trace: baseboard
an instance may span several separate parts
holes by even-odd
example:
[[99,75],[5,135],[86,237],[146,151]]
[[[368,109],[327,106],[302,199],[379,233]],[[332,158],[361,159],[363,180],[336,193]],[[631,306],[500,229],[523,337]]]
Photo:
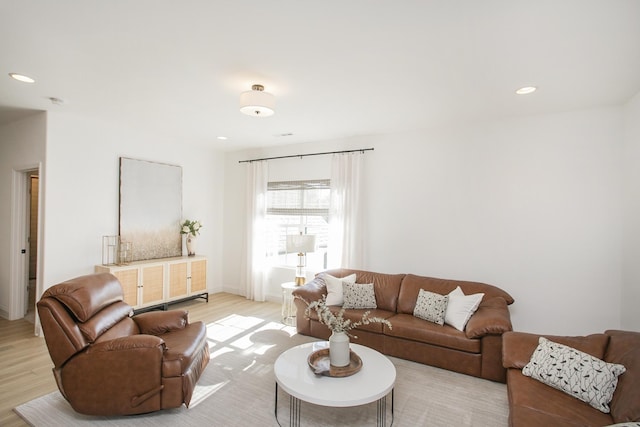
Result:
[[222,289],[216,292],[223,292],[233,294],[235,295],[246,296],[243,292],[240,292],[240,291],[237,287],[233,286],[227,286],[224,285],[220,288]]
[[[246,297],[245,293],[239,291],[237,287],[223,286],[221,290],[216,292],[223,292],[232,294]],[[282,303],[282,295],[278,294],[266,294],[265,297],[265,301],[280,304]],[[216,293],[215,291],[211,293]]]
[[282,302],[282,296],[280,295],[276,296],[272,295],[266,295],[265,298],[266,301],[281,304]]

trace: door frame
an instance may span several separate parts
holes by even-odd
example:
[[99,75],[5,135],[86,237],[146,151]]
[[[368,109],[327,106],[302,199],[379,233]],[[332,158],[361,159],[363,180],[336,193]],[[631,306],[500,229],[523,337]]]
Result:
[[[42,162],[28,165],[13,169],[12,174],[11,214],[10,261],[10,293],[9,320],[22,319],[25,315],[27,292],[26,294],[29,278],[29,254],[28,235],[29,207],[30,201],[29,197],[30,179],[31,174],[36,171],[39,177],[38,190],[38,217],[37,228],[38,236],[36,260],[37,269],[36,278],[36,302],[43,290],[42,283],[42,262],[43,222],[42,218],[43,206],[43,195]],[[36,319],[36,336],[39,322]]]

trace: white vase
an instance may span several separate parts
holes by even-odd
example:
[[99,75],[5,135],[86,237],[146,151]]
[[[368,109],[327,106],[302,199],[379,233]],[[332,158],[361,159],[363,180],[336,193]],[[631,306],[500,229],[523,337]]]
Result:
[[333,332],[329,339],[329,347],[330,365],[337,367],[341,367],[348,366],[350,362],[349,336],[344,332]]
[[196,236],[195,236],[191,234],[187,234],[186,240],[186,244],[188,256],[193,256],[195,255],[197,239]]

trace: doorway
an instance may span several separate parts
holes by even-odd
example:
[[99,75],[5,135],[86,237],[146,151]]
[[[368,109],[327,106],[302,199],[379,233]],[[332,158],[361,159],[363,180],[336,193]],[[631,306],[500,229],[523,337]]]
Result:
[[10,300],[8,320],[25,319],[34,323],[34,333],[39,336],[39,328],[35,306],[39,295],[42,291],[42,262],[41,258],[42,246],[41,238],[42,232],[42,183],[41,176],[42,164],[37,164],[23,169],[14,169],[12,173],[11,222],[10,281]]
[[38,223],[39,201],[39,178],[38,171],[29,171],[28,176],[29,181],[28,186],[29,195],[27,211],[29,216],[28,223],[29,224],[27,237],[28,245],[28,254],[29,256],[28,269],[27,294],[25,312],[25,319],[31,322],[35,322],[36,282],[37,277],[38,241]]

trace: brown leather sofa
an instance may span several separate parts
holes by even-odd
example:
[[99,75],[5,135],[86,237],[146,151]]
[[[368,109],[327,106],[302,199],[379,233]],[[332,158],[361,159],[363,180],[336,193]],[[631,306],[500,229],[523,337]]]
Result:
[[[388,319],[392,325],[392,330],[380,323],[365,324],[352,332],[359,338],[352,341],[375,349],[385,354],[499,382],[505,382],[505,370],[502,365],[502,333],[512,330],[508,307],[514,300],[508,293],[494,286],[482,283],[424,277],[408,274],[385,274],[359,270],[337,269],[323,272],[332,276],[341,278],[356,273],[356,283],[373,283],[377,308],[370,311],[372,316]],[[454,290],[458,285],[466,295],[483,292],[485,294],[479,307],[469,320],[464,333],[446,324],[442,326],[412,316],[420,288],[444,295]],[[327,340],[331,331],[318,321],[317,313],[311,310],[309,318],[303,315],[308,303],[321,299],[328,291],[320,273],[311,281],[293,291],[297,313],[297,329],[299,333]],[[344,317],[358,321],[366,310],[347,309]]]
[[569,346],[610,363],[618,363],[625,366],[626,372],[618,377],[618,383],[610,405],[611,412],[607,414],[578,399],[522,374],[522,369],[529,361],[538,344],[539,335],[519,332],[508,332],[503,335],[503,363],[507,371],[507,382],[510,413],[509,418],[509,425],[515,427],[562,426],[605,426],[617,423],[640,421],[640,344],[640,332],[607,330],[604,334],[596,334],[585,336],[543,336],[552,341]]
[[60,391],[76,412],[92,415],[130,415],[189,405],[194,386],[210,360],[205,327],[202,322],[189,323],[187,312],[182,310],[144,313],[131,317],[133,310],[123,300],[122,288],[116,277],[107,272],[79,277],[54,286],[45,291],[37,306],[47,346],[54,365],[53,373]]

